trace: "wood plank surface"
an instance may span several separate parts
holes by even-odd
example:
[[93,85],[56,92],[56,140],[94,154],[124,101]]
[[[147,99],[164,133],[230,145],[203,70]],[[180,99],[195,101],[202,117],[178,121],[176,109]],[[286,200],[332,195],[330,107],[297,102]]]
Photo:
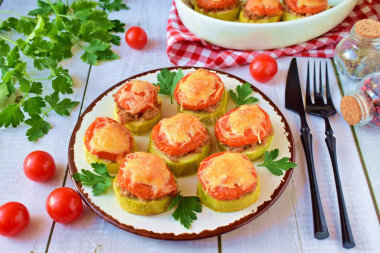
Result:
[[[18,201],[26,205],[31,215],[31,222],[25,231],[13,238],[0,237],[0,252],[81,252],[216,252],[220,250],[224,252],[345,252],[342,248],[338,206],[331,164],[325,143],[324,124],[322,119],[307,115],[314,142],[314,155],[320,192],[330,234],[329,238],[321,241],[314,239],[309,185],[305,161],[299,135],[300,124],[298,115],[285,109],[284,97],[285,81],[291,57],[282,57],[277,59],[279,70],[275,78],[266,84],[257,83],[249,76],[248,65],[221,69],[250,82],[267,95],[280,109],[289,123],[293,134],[296,148],[296,161],[299,165],[294,171],[293,176],[287,188],[277,202],[262,215],[248,224],[221,236],[221,248],[218,249],[217,237],[191,241],[164,241],[142,237],[119,229],[103,220],[86,206],[78,220],[68,224],[55,224],[51,233],[52,221],[45,211],[45,199],[50,192],[64,183],[69,187],[74,187],[70,179],[64,180],[67,167],[67,148],[70,136],[79,115],[79,105],[69,117],[64,118],[52,114],[49,118],[53,127],[49,134],[36,143],[27,142],[25,133],[27,126],[11,129],[0,128],[0,167],[3,176],[0,177],[0,205],[9,201]],[[80,60],[78,56],[64,64],[74,78],[75,94],[70,98],[83,102],[83,110],[98,96],[111,86],[128,77],[153,69],[172,66],[166,55],[166,30],[167,20],[172,1],[132,0],[125,2],[131,9],[112,14],[111,18],[119,19],[129,27],[138,25],[147,31],[149,42],[143,50],[134,50],[128,47],[122,38],[122,45],[113,49],[119,54],[120,59],[91,67],[86,93],[82,101],[89,67]],[[338,161],[344,195],[357,246],[349,252],[376,252],[380,247],[380,226],[360,158],[360,152],[356,146],[351,130],[339,113],[330,119],[337,139]],[[378,129],[366,128],[355,128],[370,182],[376,197],[380,196],[380,180],[377,160],[380,155],[379,145],[380,135]],[[43,184],[30,181],[23,175],[22,164],[25,156],[32,151],[37,149],[47,151],[53,155],[57,165],[56,173],[52,179]],[[0,10],[9,10],[24,14],[36,6],[35,1],[5,0]],[[334,103],[338,111],[341,94],[329,63],[330,81]],[[307,58],[299,58],[298,63],[303,89],[305,85]],[[1,13],[0,18],[7,17]]]
[[[46,247],[53,222],[45,210],[45,201],[49,193],[62,185],[67,166],[67,149],[71,132],[75,125],[79,114],[79,106],[72,112],[70,117],[61,117],[52,112],[47,119],[53,126],[49,133],[39,141],[35,143],[29,142],[25,134],[28,126],[23,124],[17,128],[0,128],[0,169],[3,176],[0,177],[0,205],[10,201],[16,201],[20,202],[26,206],[30,213],[30,223],[26,229],[14,238],[8,238],[0,236],[0,252],[45,252]],[[27,179],[23,172],[23,162],[25,157],[34,150],[43,150],[49,152],[54,158],[56,165],[56,171],[53,178],[44,183],[37,183]],[[89,67],[79,59],[79,54],[73,59],[64,63],[64,67],[68,68],[74,82],[74,93],[70,98],[76,101],[82,101],[85,83]],[[28,11],[37,7],[36,1],[32,1],[13,0],[11,1],[4,1],[1,6],[0,10],[4,10],[13,11],[22,15],[26,15]],[[9,15],[2,13],[0,15],[1,19],[6,19]],[[37,78],[42,76],[33,76]]]

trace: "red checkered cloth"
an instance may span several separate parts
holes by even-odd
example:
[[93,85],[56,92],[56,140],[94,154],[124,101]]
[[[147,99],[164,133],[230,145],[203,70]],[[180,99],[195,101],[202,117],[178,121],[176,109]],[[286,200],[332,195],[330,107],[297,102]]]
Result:
[[361,0],[353,11],[342,23],[323,35],[315,39],[296,45],[280,49],[261,51],[243,51],[227,49],[209,44],[188,31],[180,19],[174,1],[169,15],[167,30],[167,54],[171,62],[176,65],[187,66],[210,67],[208,68],[233,66],[237,65],[248,64],[259,54],[268,54],[273,57],[286,56],[325,57],[333,57],[335,45],[345,36],[349,33],[352,26],[356,21],[367,18],[380,20],[380,17],[374,7],[374,3],[371,3],[367,0]]

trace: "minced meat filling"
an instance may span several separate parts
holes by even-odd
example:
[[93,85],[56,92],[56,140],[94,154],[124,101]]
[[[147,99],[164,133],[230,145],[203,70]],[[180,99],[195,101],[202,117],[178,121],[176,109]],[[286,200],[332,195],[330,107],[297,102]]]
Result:
[[223,143],[220,143],[228,150],[226,151],[238,152],[240,153],[253,150],[258,146],[264,146],[267,142],[270,136],[274,134],[274,132],[273,127],[270,132],[267,137],[266,137],[262,140],[260,144],[258,143],[250,144],[242,146],[237,146],[235,147],[227,145]]
[[154,107],[150,108],[146,111],[135,114],[130,114],[132,113],[126,112],[122,107],[121,108],[117,102],[116,104],[116,111],[118,115],[119,121],[122,125],[124,125],[132,121],[146,121],[152,119],[158,115],[160,113],[161,109],[161,104],[157,103]]
[[201,149],[205,146],[210,143],[210,136],[208,135],[207,134],[202,144],[195,149],[187,153],[179,155],[170,155],[165,153],[165,154],[170,160],[174,162],[178,162],[180,158],[181,158],[190,154],[201,153]]

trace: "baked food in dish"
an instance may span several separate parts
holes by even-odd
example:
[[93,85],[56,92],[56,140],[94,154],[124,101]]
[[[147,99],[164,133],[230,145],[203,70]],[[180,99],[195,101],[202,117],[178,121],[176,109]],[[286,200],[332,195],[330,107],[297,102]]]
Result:
[[195,174],[201,161],[210,154],[210,139],[207,128],[205,127],[197,117],[189,114],[179,113],[170,118],[163,118],[157,125],[153,127],[149,144],[149,152],[157,155],[163,158],[172,172],[177,177],[181,177]]
[[233,21],[237,19],[239,14],[240,8],[240,0],[216,0],[218,1],[212,0],[193,0],[194,10],[205,15],[218,19],[230,21]]
[[225,90],[224,85],[219,76],[217,74],[201,68],[188,74],[179,81],[174,91],[174,96],[177,102],[179,111],[182,112],[191,114],[197,116],[205,125],[210,125],[226,112],[228,96]]
[[274,133],[269,116],[262,108],[257,105],[242,105],[219,118],[215,125],[215,136],[216,136],[219,148],[223,151],[228,151],[239,152],[247,155],[250,160],[253,161],[257,159],[264,154],[265,151],[269,146],[272,140]]
[[319,13],[329,8],[328,4],[328,0],[284,0],[284,12],[282,16],[282,20],[284,21],[295,20],[299,19]]
[[161,100],[158,95],[157,87],[146,81],[132,80],[125,83],[117,92],[114,96],[115,104],[115,116],[118,122],[127,127],[133,134],[140,135],[150,130],[161,118]]
[[248,0],[244,5],[243,3],[239,16],[239,21],[245,23],[262,23],[277,22],[281,20],[282,10],[282,5],[279,0]]
[[104,163],[110,173],[116,173],[119,168],[119,163],[125,155],[134,151],[136,145],[133,137],[129,130],[113,119],[106,117],[97,117],[86,130],[84,140],[86,151],[86,160],[90,163],[96,163],[94,162]]
[[197,188],[197,195],[200,199],[201,203],[214,210],[220,212],[231,212],[240,210],[253,204],[258,198],[260,194],[260,184],[254,166],[247,156],[239,153],[229,152],[221,152],[210,156],[201,162],[197,175],[198,175],[199,182]]
[[148,215],[161,213],[167,211],[169,206],[178,192],[177,188],[177,184],[173,175],[167,167],[165,161],[156,155],[142,152],[137,152],[126,155],[125,158],[121,161],[119,171],[113,182],[113,188],[118,204],[126,211],[134,214],[143,215]]

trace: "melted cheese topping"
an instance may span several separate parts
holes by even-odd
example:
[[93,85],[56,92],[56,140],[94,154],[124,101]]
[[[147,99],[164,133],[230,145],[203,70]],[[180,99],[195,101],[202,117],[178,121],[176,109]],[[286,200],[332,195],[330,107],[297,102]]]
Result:
[[180,100],[180,104],[184,103],[192,105],[197,105],[203,102],[208,100],[210,96],[214,95],[216,97],[223,91],[224,85],[221,83],[218,90],[216,90],[216,83],[220,82],[217,76],[212,74],[208,71],[203,69],[198,69],[194,72],[190,73],[186,80],[179,82],[178,90],[179,90],[178,96]]
[[[146,81],[132,80],[121,88],[116,94],[116,100],[121,107],[126,111],[133,114],[137,114],[147,107],[150,108],[154,107],[154,104],[152,103],[157,95],[156,87],[152,84]],[[132,84],[131,90],[126,89]]]
[[260,135],[261,131],[265,131],[262,125],[265,121],[265,114],[261,110],[258,105],[243,105],[229,115],[228,122],[231,128],[231,132],[227,131],[223,128],[221,129],[224,136],[229,137],[244,136],[245,131],[251,129],[254,134],[258,137],[259,143],[261,143]]
[[206,188],[205,191],[215,190],[214,189],[219,186],[229,188],[233,188],[240,187],[243,189],[250,187],[257,179],[253,176],[252,171],[254,168],[252,164],[249,160],[244,158],[242,154],[238,153],[227,152],[208,161],[209,164],[202,170],[201,178]]
[[161,120],[160,134],[164,134],[168,141],[169,145],[173,145],[187,143],[191,141],[192,137],[198,133],[202,133],[206,131],[201,131],[205,128],[198,118],[192,115],[183,113],[180,113],[170,118],[166,118]]
[[124,127],[120,125],[116,122],[111,122],[107,121],[105,126],[100,128],[94,128],[93,136],[90,141],[90,146],[98,152],[100,151],[118,154],[129,151],[130,145],[130,137],[128,133]]
[[[131,181],[131,185],[138,183],[152,186],[153,191],[155,195],[159,193],[163,193],[167,194],[173,191],[173,187],[169,186],[168,183],[170,181],[171,175],[167,168],[165,160],[156,155],[148,153],[136,152],[129,155],[123,161],[125,162],[119,167],[123,170],[123,174],[127,174],[127,176]],[[132,158],[127,158],[129,156]]]
[[315,7],[320,6],[324,4],[327,6],[327,1],[325,0],[298,0],[297,4],[297,8],[298,6],[299,8],[304,6],[311,7]]

